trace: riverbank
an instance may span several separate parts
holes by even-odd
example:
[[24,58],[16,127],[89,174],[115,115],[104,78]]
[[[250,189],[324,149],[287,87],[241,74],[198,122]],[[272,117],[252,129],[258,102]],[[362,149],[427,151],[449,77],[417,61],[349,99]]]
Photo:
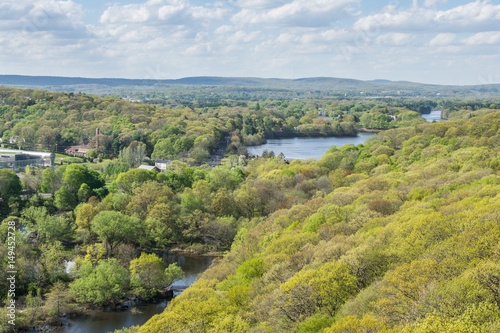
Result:
[[220,257],[224,256],[225,253],[220,251],[213,251],[205,249],[189,248],[184,248],[178,247],[170,250],[169,253],[177,255],[192,255],[201,256],[216,257]]
[[262,156],[263,151],[274,152],[275,157],[276,156],[283,152],[285,160],[306,160],[310,158],[318,160],[326,153],[331,146],[339,147],[348,144],[352,144],[356,145],[365,143],[367,139],[368,139],[376,133],[365,132],[367,133],[360,133],[355,137],[319,137],[315,138],[307,137],[299,137],[284,139],[269,139],[266,144],[257,146],[247,147],[249,153],[255,156]]
[[[157,298],[147,302],[133,299],[128,302],[122,303],[122,307],[103,309],[92,309],[86,316],[68,319],[67,326],[57,328],[54,332],[63,333],[84,333],[88,332],[99,333],[103,333],[112,332],[116,330],[138,325],[142,325],[153,316],[162,312],[170,302],[170,299]],[[160,255],[166,266],[170,264],[175,263],[183,269],[184,274],[183,278],[175,281],[170,285],[170,289],[176,289],[173,293],[173,297],[178,296],[181,292],[177,290],[181,287],[188,287],[195,282],[202,273],[211,266],[213,260],[220,256],[211,256],[206,253],[201,255],[174,253],[171,252]]]
[[362,128],[358,129],[358,132],[361,133],[378,133],[386,131],[385,129],[373,129]]

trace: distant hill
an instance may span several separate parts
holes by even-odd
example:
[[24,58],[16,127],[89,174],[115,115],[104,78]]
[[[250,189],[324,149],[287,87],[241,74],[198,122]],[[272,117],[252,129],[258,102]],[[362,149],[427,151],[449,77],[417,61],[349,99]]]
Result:
[[312,88],[317,87],[321,87],[350,86],[354,87],[366,85],[368,83],[364,81],[351,79],[333,78],[324,77],[291,79],[240,77],[219,77],[209,76],[189,77],[177,79],[166,79],[162,80],[144,79],[99,78],[65,77],[49,76],[0,75],[0,84],[5,85],[30,86],[55,86],[78,85],[92,85],[117,86],[148,86],[160,84],[165,85],[185,85],[230,86],[257,87],[275,87],[284,88],[293,87],[297,88],[307,86]]
[[370,81],[366,81],[344,78],[319,77],[290,79],[243,77],[227,77],[205,76],[161,80],[145,79],[98,78],[43,76],[5,75],[0,75],[0,85],[7,86],[29,88],[36,88],[57,91],[75,91],[97,93],[120,87],[124,89],[140,90],[152,88],[165,88],[185,85],[190,86],[226,86],[256,88],[327,90],[337,90],[342,93],[355,91],[369,95],[389,95],[434,96],[438,95],[447,96],[476,96],[486,94],[496,96],[500,96],[500,84],[496,84],[469,86],[455,86],[426,84],[403,81],[392,81],[380,79]]
[[376,79],[374,80],[370,80],[367,82],[382,83],[386,83],[391,82],[390,80],[380,79]]

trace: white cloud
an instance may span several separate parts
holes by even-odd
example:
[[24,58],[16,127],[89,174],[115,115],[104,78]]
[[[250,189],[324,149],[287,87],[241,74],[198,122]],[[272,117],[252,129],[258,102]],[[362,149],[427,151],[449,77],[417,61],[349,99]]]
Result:
[[387,33],[389,34],[385,34],[378,36],[375,40],[375,42],[379,44],[384,45],[401,46],[409,44],[415,37],[414,35],[403,33]]
[[461,40],[467,45],[471,45],[492,44],[496,44],[500,45],[500,31],[489,31],[487,32],[481,32],[474,35],[468,38]]
[[113,5],[104,11],[101,17],[100,22],[105,24],[114,23],[140,23],[147,22],[151,18],[151,14],[148,8],[144,6],[132,5],[118,6],[120,5]]
[[30,7],[32,7],[32,3],[27,1],[4,0],[0,4],[0,19],[5,20],[14,21],[26,15],[29,11]]
[[228,25],[223,25],[215,29],[215,34],[221,35],[219,34],[225,34],[235,30],[236,29],[232,26]]
[[212,44],[210,43],[200,43],[189,47],[185,50],[184,54],[190,56],[204,56],[213,52]]
[[[275,77],[336,76],[360,78],[381,78],[429,81],[444,80],[446,69],[468,64],[461,72],[449,71],[450,75],[466,75],[462,73],[498,73],[500,62],[500,6],[497,1],[461,0],[462,5],[443,0],[423,0],[407,1],[408,7],[388,5],[373,15],[373,5],[366,7],[367,1],[355,0],[224,0],[215,3],[198,0],[154,0],[114,1],[100,9],[100,13],[85,0],[0,0],[0,73],[16,71],[21,74],[158,78],[168,78],[198,75],[254,76]],[[99,15],[89,20],[90,13]]]
[[242,30],[237,30],[233,35],[228,38],[228,41],[233,44],[242,43],[247,43],[253,41],[257,39],[260,33],[259,31],[255,31],[248,33]]
[[340,42],[344,42],[354,40],[355,34],[351,32],[344,29],[336,30],[338,29],[329,29],[331,30],[319,31],[312,33],[307,33],[302,36],[301,41],[305,43],[329,43],[333,42],[335,43]]
[[423,4],[424,7],[434,7],[440,4],[444,4],[448,1],[446,0],[425,0]]
[[444,46],[452,44],[454,42],[456,35],[457,34],[449,33],[442,33],[440,34],[439,34],[430,41],[429,44],[431,46]]
[[131,23],[150,24],[157,24],[159,23],[177,25],[186,25],[192,23],[196,20],[215,20],[220,19],[227,14],[227,9],[219,8],[193,6],[186,0],[150,0],[143,3],[122,5],[114,5],[107,8],[101,16],[100,23],[105,24],[127,24]]
[[360,0],[295,0],[280,6],[263,10],[251,7],[243,9],[233,16],[232,21],[238,24],[263,24],[273,26],[295,26],[312,27],[329,26],[339,19],[354,15],[354,5],[360,2]]
[[285,0],[239,0],[235,2],[235,5],[242,8],[264,9],[274,8],[279,7],[284,5],[289,1]]
[[386,7],[385,11],[377,14],[367,16],[360,19],[354,24],[354,29],[367,31],[376,30],[399,31],[456,32],[471,32],[483,30],[485,27],[498,26],[500,23],[500,5],[493,5],[488,1],[476,1],[464,5],[458,6],[448,10],[440,11],[430,8],[423,8],[415,7],[411,9],[403,10],[398,11],[395,6]]
[[25,0],[17,1],[6,0],[0,4],[0,30],[9,30],[26,33],[34,33],[42,31],[72,31],[84,28],[81,20],[83,16],[83,10],[81,6],[70,0],[64,1],[47,0],[29,1]]

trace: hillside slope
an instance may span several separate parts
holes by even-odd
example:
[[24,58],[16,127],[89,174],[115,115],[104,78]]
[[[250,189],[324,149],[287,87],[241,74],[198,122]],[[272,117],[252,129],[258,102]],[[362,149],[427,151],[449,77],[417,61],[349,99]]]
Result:
[[[240,230],[229,253],[217,264],[205,272],[197,282],[169,305],[165,312],[152,318],[143,327],[124,330],[128,332],[428,332],[496,332],[500,330],[499,308],[500,256],[500,131],[500,111],[482,117],[423,125],[411,128],[386,131],[366,145],[332,148],[318,161],[297,161],[287,164],[277,159],[253,163],[248,169],[255,188],[277,186],[286,189],[289,205],[266,218],[255,217],[247,227]],[[301,201],[300,192],[315,191],[314,199]],[[286,185],[292,177],[297,187],[288,190]]]
[[262,88],[296,90],[333,90],[343,93],[357,92],[364,96],[368,94],[385,96],[390,95],[406,97],[413,96],[441,97],[448,96],[470,96],[478,98],[496,96],[500,95],[500,84],[475,85],[465,86],[424,84],[415,82],[379,80],[367,81],[344,78],[318,77],[290,79],[244,77],[224,77],[206,76],[190,77],[175,79],[134,79],[112,78],[94,78],[42,76],[6,75],[0,75],[0,85],[13,87],[36,88],[54,91],[81,92],[91,93],[100,95],[105,94],[115,95],[124,91],[154,91],[179,87],[193,87],[208,86],[252,88]]

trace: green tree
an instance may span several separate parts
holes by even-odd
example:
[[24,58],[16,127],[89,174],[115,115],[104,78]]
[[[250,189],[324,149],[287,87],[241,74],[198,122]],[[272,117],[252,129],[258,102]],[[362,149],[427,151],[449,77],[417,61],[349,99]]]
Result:
[[189,157],[193,159],[194,159],[195,163],[199,165],[206,161],[210,158],[210,154],[208,150],[204,147],[200,145],[198,145],[194,147],[189,151]]
[[135,239],[138,230],[140,226],[140,222],[139,218],[131,217],[119,212],[113,211],[100,211],[94,218],[91,223],[91,230],[98,235],[99,239],[106,242],[107,247],[109,244],[108,254],[113,252],[116,245],[126,241],[131,241]]
[[155,180],[156,176],[156,172],[142,169],[133,169],[123,173],[119,174],[116,180],[116,188],[121,191],[128,193],[132,193],[134,188],[138,187],[144,183],[151,180]]
[[168,186],[159,183],[155,181],[150,181],[148,180],[133,190],[135,195],[132,198],[126,208],[128,214],[131,215],[135,214],[144,220],[148,214],[156,204],[168,204],[174,195]]
[[77,301],[82,302],[91,303],[95,305],[102,306],[108,304],[114,304],[118,302],[122,299],[129,288],[130,280],[130,276],[128,270],[119,265],[117,259],[106,259],[101,261],[94,267],[91,262],[84,263],[79,269],[77,275],[80,277],[70,284],[70,289],[74,292]]
[[0,214],[3,212],[6,213],[9,211],[9,199],[18,197],[21,193],[22,187],[20,179],[17,175],[13,170],[4,168],[5,169],[0,169]]
[[81,202],[86,202],[92,195],[92,191],[90,187],[85,183],[82,183],[77,193],[78,200]]
[[[62,210],[70,210],[76,207],[79,201],[79,192],[82,198],[89,197],[94,194],[94,191],[101,188],[105,185],[104,179],[100,176],[98,172],[77,164],[72,164],[67,166],[63,174],[63,180],[61,188],[55,193],[56,198],[55,201],[57,207]],[[87,185],[82,188],[83,183]]]
[[234,200],[239,211],[241,215],[249,218],[254,216],[258,212],[261,207],[262,203],[257,190],[245,182],[239,190],[235,191],[235,198]]
[[48,215],[37,221],[36,229],[38,233],[40,241],[44,242],[48,242],[61,241],[68,237],[74,232],[75,226],[71,221],[71,220],[63,216]]
[[96,171],[87,168],[81,165],[77,164],[70,164],[65,170],[63,176],[63,185],[69,188],[69,190],[76,194],[79,189],[83,183],[86,183],[90,189],[94,190],[99,188],[105,185],[105,182],[101,175]]
[[91,223],[92,219],[96,216],[99,211],[100,210],[90,203],[86,203],[78,207],[76,213],[75,222],[78,227],[77,232],[84,234],[83,236],[84,240],[85,240],[91,236]]
[[77,193],[71,191],[68,187],[64,186],[63,185],[60,189],[55,192],[55,200],[54,202],[57,208],[61,210],[67,211],[71,210],[77,206],[78,202]]
[[64,314],[69,314],[78,312],[77,306],[73,302],[73,295],[69,291],[67,285],[61,281],[56,281],[50,290],[45,296],[46,302],[45,300],[44,308],[48,315],[56,318],[60,317]]
[[129,146],[121,150],[119,156],[120,161],[127,163],[132,167],[136,167],[140,165],[146,156],[146,144],[136,141],[132,141]]
[[154,254],[150,254],[142,253],[140,257],[130,261],[131,284],[136,295],[147,298],[155,296],[159,289],[166,287],[176,280],[182,278],[183,274],[182,269],[175,264],[172,264],[165,270],[161,259]]
[[45,207],[37,207],[31,206],[23,210],[21,214],[25,225],[29,228],[29,230],[37,233],[39,241],[44,242],[53,242],[58,240],[61,241],[70,236],[74,229],[74,226],[69,219],[63,216],[50,215]]
[[230,216],[234,214],[234,201],[232,197],[226,188],[220,188],[217,192],[212,202],[210,207],[210,211],[214,214],[218,216]]
[[59,187],[61,182],[61,180],[56,173],[53,168],[47,168],[43,170],[42,174],[42,178],[41,191],[46,193],[50,193],[53,195]]

